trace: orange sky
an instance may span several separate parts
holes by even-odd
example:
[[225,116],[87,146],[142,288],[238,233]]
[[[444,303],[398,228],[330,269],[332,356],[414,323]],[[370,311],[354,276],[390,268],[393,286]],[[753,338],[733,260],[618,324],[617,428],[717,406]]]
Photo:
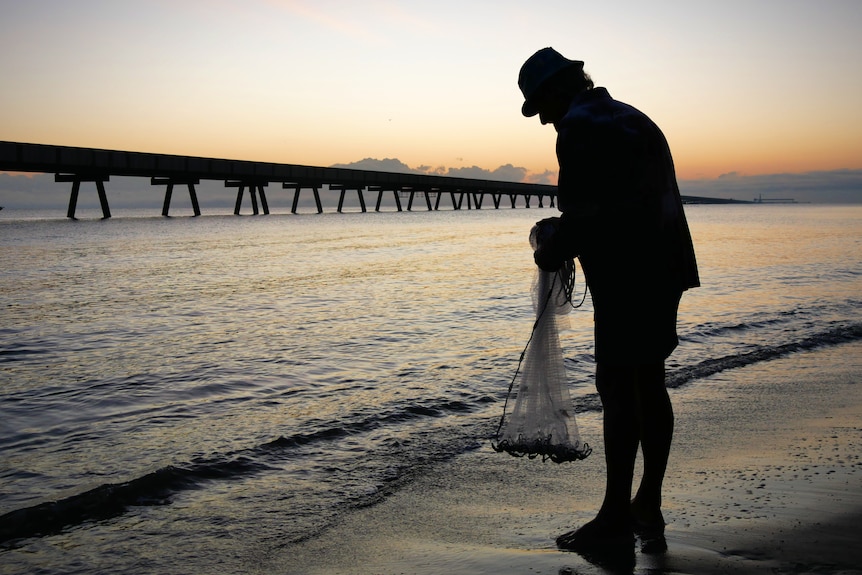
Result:
[[0,139],[4,140],[319,165],[354,162],[366,158],[397,158],[410,166],[495,168],[509,163],[537,173],[555,169],[553,129],[520,115],[521,96],[516,83],[520,63],[537,49],[550,44],[569,57],[585,60],[587,71],[614,96],[643,110],[661,126],[671,144],[680,178],[710,178],[729,172],[752,174],[862,168],[862,75],[855,70],[862,59],[862,2],[833,0],[810,2],[777,0],[694,3],[670,1],[617,3],[603,7],[581,2],[373,2],[258,0],[236,3],[225,0],[74,2],[35,0],[5,4],[0,27],[0,78]]

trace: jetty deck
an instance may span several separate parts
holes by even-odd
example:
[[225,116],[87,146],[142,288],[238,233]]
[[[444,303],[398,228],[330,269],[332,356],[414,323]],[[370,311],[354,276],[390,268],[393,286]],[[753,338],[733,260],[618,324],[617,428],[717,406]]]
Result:
[[[363,213],[367,210],[365,194],[376,194],[375,210],[379,211],[384,194],[392,193],[398,211],[403,211],[402,197],[407,200],[406,210],[412,210],[415,198],[423,198],[427,211],[439,209],[441,199],[448,196],[454,209],[481,209],[487,197],[491,197],[494,208],[499,208],[503,197],[507,197],[513,209],[520,197],[525,207],[530,207],[533,200],[542,208],[546,197],[553,208],[557,193],[556,186],[538,184],[339,168],[225,159],[0,141],[0,171],[54,173],[56,182],[71,183],[70,198],[66,216],[74,220],[81,183],[91,182],[96,185],[104,219],[111,216],[105,183],[113,176],[149,177],[151,185],[166,187],[161,215],[168,216],[174,187],[185,186],[190,196],[195,216],[201,213],[195,187],[203,180],[224,181],[225,186],[238,188],[234,213],[240,214],[245,191],[248,190],[253,214],[269,214],[265,188],[273,184],[293,192],[292,212],[296,213],[301,190],[308,190],[313,193],[318,213],[324,212],[319,193],[324,188],[341,192],[337,209],[341,213],[346,192],[357,193]],[[693,203],[723,202],[706,198],[682,198]]]
[[340,191],[339,212],[347,192],[358,193],[362,211],[366,211],[365,193],[377,194],[375,209],[379,211],[383,194],[392,193],[399,211],[403,210],[402,197],[407,199],[407,210],[412,209],[415,197],[424,198],[427,210],[438,209],[442,197],[449,196],[455,209],[481,207],[487,195],[491,197],[495,208],[499,208],[501,200],[506,195],[514,208],[517,198],[522,198],[527,208],[535,198],[542,206],[544,198],[549,198],[552,206],[556,195],[555,186],[417,174],[410,174],[288,164],[49,145],[0,141],[0,171],[54,173],[56,182],[72,183],[67,216],[74,218],[81,183],[92,182],[97,188],[104,218],[111,217],[105,184],[113,176],[128,176],[149,178],[153,186],[166,186],[162,214],[168,216],[174,186],[186,186],[190,194],[195,215],[200,215],[195,186],[202,180],[222,180],[227,187],[237,187],[235,213],[240,214],[244,193],[248,189],[254,214],[269,214],[265,188],[275,183],[294,194],[292,210],[295,214],[301,190],[310,190],[314,195],[318,212],[323,212],[319,191],[324,188]]

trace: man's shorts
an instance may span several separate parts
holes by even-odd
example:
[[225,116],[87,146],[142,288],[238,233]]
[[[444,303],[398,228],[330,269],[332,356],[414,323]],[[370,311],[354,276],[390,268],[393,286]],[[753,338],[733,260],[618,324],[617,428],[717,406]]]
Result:
[[652,295],[638,294],[635,298],[630,294],[591,294],[594,307],[595,333],[595,356],[597,362],[616,365],[640,365],[663,362],[679,344],[676,328],[678,308],[681,292]]

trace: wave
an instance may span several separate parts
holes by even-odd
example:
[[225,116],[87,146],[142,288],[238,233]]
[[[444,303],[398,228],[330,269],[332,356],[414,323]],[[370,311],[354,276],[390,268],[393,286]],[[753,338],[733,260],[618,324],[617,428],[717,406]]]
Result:
[[781,344],[756,346],[752,351],[716,358],[707,359],[693,365],[679,368],[668,373],[666,380],[667,387],[676,388],[695,380],[701,379],[726,370],[739,368],[765,361],[776,359],[794,353],[813,350],[819,348],[848,343],[862,339],[862,322],[834,327],[795,341]]
[[390,424],[397,424],[416,419],[431,419],[474,411],[482,403],[491,402],[491,398],[481,396],[474,399],[476,405],[458,400],[432,401],[405,406],[365,417],[356,414],[341,421],[320,421],[316,430],[279,438],[249,449],[229,454],[197,459],[186,465],[168,466],[124,483],[105,484],[90,490],[64,499],[15,510],[0,516],[0,544],[6,545],[15,540],[58,533],[69,527],[89,522],[109,519],[125,514],[131,507],[166,505],[171,503],[172,497],[180,492],[202,487],[206,482],[217,480],[234,480],[278,468],[278,463],[301,455],[300,448],[310,444],[335,441],[351,436],[356,436]]
[[13,540],[56,533],[67,527],[87,522],[109,519],[123,514],[131,507],[169,504],[172,495],[182,490],[197,488],[207,481],[236,478],[257,472],[269,466],[241,456],[228,460],[199,460],[183,467],[168,466],[130,481],[118,484],[106,484],[80,494],[63,499],[13,511],[0,517],[0,544]]
[[[762,362],[776,359],[795,353],[813,350],[818,348],[844,344],[862,339],[862,323],[853,323],[834,327],[795,341],[781,344],[756,346],[751,351],[707,359],[694,364],[681,367],[668,371],[666,375],[666,387],[677,388],[723,371],[740,368]],[[593,412],[602,412],[602,406],[599,394],[594,392],[581,395],[575,399],[575,409],[576,413]],[[741,324],[720,329],[746,329],[752,324]]]
[[[782,344],[754,346],[751,351],[703,360],[697,363],[669,370],[666,375],[666,387],[677,388],[723,371],[740,368],[762,362],[776,359],[795,353],[813,350],[818,348],[844,344],[862,339],[862,322],[833,327],[792,342],[787,342]],[[602,412],[602,405],[598,392],[580,394],[575,400],[574,408],[577,413],[592,412]],[[714,334],[724,331],[751,328],[752,322],[730,326],[726,326],[714,329]]]
[[[483,405],[496,403],[497,399],[484,395],[476,395],[463,401],[439,398],[375,413],[355,412],[338,421],[310,422],[308,431],[272,440],[252,448],[225,455],[196,459],[186,465],[168,466],[124,483],[106,484],[77,495],[13,511],[0,516],[0,544],[11,546],[16,540],[53,534],[75,525],[114,518],[137,506],[170,505],[173,496],[182,491],[200,488],[210,481],[234,480],[279,468],[279,464],[290,458],[302,456],[304,447],[360,435],[388,425],[397,426],[406,422],[427,421],[475,412]],[[378,502],[404,482],[410,470],[422,464],[448,458],[480,445],[481,440],[492,428],[487,421],[462,420],[447,438],[438,437],[440,445],[426,445],[419,451],[408,440],[399,449],[384,444],[381,449],[391,465],[375,491],[347,502],[354,506],[365,506]],[[759,346],[747,352],[705,360],[669,371],[667,377],[668,388],[675,388],[726,370],[739,368],[799,352],[862,340],[862,322],[833,327],[797,341],[770,346]],[[601,404],[597,394],[591,393],[576,398],[576,412],[601,411]],[[375,453],[366,453],[365,457],[375,457]]]

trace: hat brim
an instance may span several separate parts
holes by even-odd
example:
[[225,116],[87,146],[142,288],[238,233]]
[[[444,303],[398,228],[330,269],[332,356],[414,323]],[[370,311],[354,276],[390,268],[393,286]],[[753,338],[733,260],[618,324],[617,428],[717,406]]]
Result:
[[522,106],[522,114],[526,117],[533,117],[539,113],[539,103],[542,99],[550,83],[563,72],[574,68],[583,69],[584,61],[569,60],[567,64],[552,73],[547,77],[538,85],[529,98],[527,98]]
[[522,114],[526,117],[533,117],[539,113],[535,99],[535,98],[524,102],[522,109]]

